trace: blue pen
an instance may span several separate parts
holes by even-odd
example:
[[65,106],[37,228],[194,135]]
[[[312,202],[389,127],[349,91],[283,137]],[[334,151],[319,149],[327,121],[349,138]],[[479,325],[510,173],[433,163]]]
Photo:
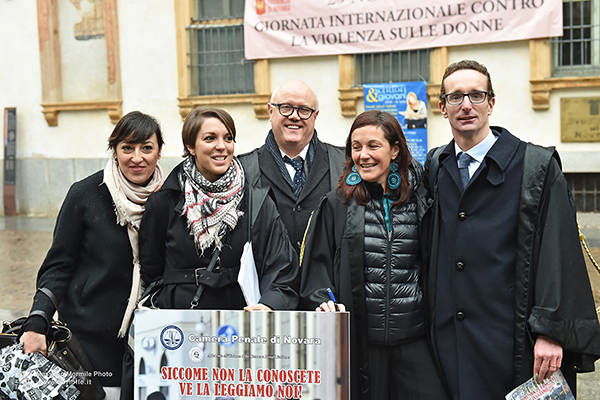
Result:
[[337,305],[337,302],[335,298],[331,289],[330,288],[326,288],[327,292],[331,300],[334,302],[336,310],[340,311]]
[[331,300],[335,303],[336,303],[336,300],[331,289],[329,288],[326,289]]

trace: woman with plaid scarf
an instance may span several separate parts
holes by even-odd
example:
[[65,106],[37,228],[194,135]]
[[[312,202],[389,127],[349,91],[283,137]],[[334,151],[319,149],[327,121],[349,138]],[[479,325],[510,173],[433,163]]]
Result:
[[[298,268],[295,253],[275,206],[265,189],[250,188],[246,183],[244,172],[234,153],[236,131],[233,119],[225,110],[213,108],[193,109],[186,118],[182,131],[185,160],[174,168],[160,190],[149,198],[140,231],[140,254],[142,278],[146,285],[163,278],[163,287],[155,300],[158,308],[175,308],[268,310],[295,309],[298,303],[297,289],[295,285]],[[248,241],[251,245],[260,287],[260,300],[255,304],[247,304],[237,280],[243,248]],[[217,261],[210,263],[214,255]]]

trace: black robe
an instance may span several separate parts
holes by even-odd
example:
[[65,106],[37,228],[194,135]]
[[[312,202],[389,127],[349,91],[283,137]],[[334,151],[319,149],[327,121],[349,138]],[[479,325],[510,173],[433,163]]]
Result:
[[[312,166],[306,178],[305,184],[297,200],[292,187],[284,178],[272,155],[264,145],[248,153],[240,155],[239,159],[246,171],[248,184],[252,186],[271,188],[281,219],[286,227],[295,250],[299,252],[301,244],[309,218],[321,198],[328,192],[337,186],[338,178],[342,174],[345,155],[343,148],[330,145],[317,140],[315,155]],[[257,157],[258,169],[253,161],[253,157]]]
[[[350,365],[351,399],[370,398],[369,385],[369,370],[367,348],[368,340],[364,273],[365,206],[359,205],[352,198],[346,205],[336,192],[332,191],[323,198],[311,216],[300,255],[301,271],[300,309],[314,311],[320,304],[330,300],[325,288],[330,287],[334,293],[338,302],[344,304],[350,315]],[[418,217],[420,219],[427,206],[420,190],[415,191]],[[421,168],[420,164],[412,167],[418,170],[415,186],[420,186]]]
[[[568,378],[574,369],[578,371],[593,370],[593,361],[600,356],[600,330],[577,230],[574,204],[558,162],[552,152],[520,141],[503,128],[492,127],[494,133],[500,136],[458,201],[455,210],[440,209],[440,196],[452,196],[451,184],[446,183],[447,190],[443,193],[437,180],[445,167],[444,176],[458,184],[453,140],[443,151],[431,150],[426,165],[426,185],[435,200],[423,228],[430,252],[426,291],[429,319],[433,324],[432,332],[434,343],[456,346],[456,351],[438,353],[447,374],[453,395],[462,399],[480,398],[483,392],[487,398],[502,398],[513,388],[531,377],[533,369],[533,344],[537,336],[544,335],[559,342],[564,349],[563,371]],[[494,315],[485,316],[477,310],[502,308],[502,304],[485,304],[491,301],[485,289],[499,287],[505,281],[506,290],[515,295],[509,302],[512,309],[512,326],[499,327],[506,333],[499,339],[489,334],[489,321],[494,324]],[[443,218],[452,221],[460,219],[464,211],[464,227],[457,223],[458,229],[468,228],[468,232],[453,234],[470,236],[473,240],[455,244],[460,248],[446,245],[451,238],[439,236]],[[505,264],[504,269],[508,276],[490,281],[482,274],[475,281],[468,278],[495,265],[478,265],[484,259],[493,259],[495,251],[501,260],[513,259],[512,267]],[[465,341],[447,328],[440,337],[436,318],[448,318],[437,314],[442,309],[454,311],[453,325],[468,329],[471,340]],[[511,215],[504,215],[486,201],[493,190],[493,197],[512,203],[511,194],[517,188],[518,202]],[[504,380],[494,380],[499,368],[485,355],[489,348],[491,355],[505,357],[497,363],[503,367]],[[514,174],[521,172],[522,182],[518,188],[505,186],[512,178],[504,175],[510,171]],[[502,230],[501,218],[516,222],[516,229]],[[484,294],[474,297],[474,290],[460,291],[456,287],[478,286]],[[513,235],[512,254],[501,254],[507,250],[502,244],[511,240],[505,235]],[[487,214],[490,223],[473,224],[468,222],[481,219]],[[505,343],[505,351],[494,353],[499,340]],[[499,222],[497,231],[488,231],[495,222]],[[431,166],[436,164],[434,154],[438,156],[438,169]],[[447,296],[440,305],[440,292]],[[441,255],[440,241],[447,251]],[[515,171],[515,163],[524,165]],[[458,261],[462,262],[462,269],[457,268]],[[508,319],[504,308],[503,321]],[[433,168],[439,175],[429,173]]]
[[[208,266],[214,246],[205,250],[203,255],[199,255],[188,229],[186,216],[182,215],[184,200],[177,178],[177,174],[181,168],[181,163],[172,171],[159,191],[149,196],[139,232],[141,273],[144,282],[149,283],[161,278],[166,271],[181,269],[194,269]],[[252,228],[252,247],[258,275],[261,294],[260,302],[275,310],[296,309],[298,302],[298,297],[296,285],[298,270],[297,258],[280,217],[271,198],[267,195],[258,210],[252,210],[258,213]],[[251,188],[246,185],[244,198],[240,204],[240,210],[244,212],[235,228],[224,236],[218,267],[224,270],[239,268],[243,248],[248,239],[247,226],[248,221],[247,202],[249,191],[265,190]],[[212,287],[206,284],[197,309],[242,309],[245,303],[241,290],[236,280],[225,286]],[[159,308],[170,308],[189,309],[191,301],[198,287],[195,282],[168,285],[162,290],[158,299]],[[253,204],[253,208],[260,206]]]

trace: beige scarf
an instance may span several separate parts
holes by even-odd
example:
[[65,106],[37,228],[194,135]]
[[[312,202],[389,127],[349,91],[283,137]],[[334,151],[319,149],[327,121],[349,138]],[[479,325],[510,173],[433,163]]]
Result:
[[111,195],[115,208],[117,219],[117,223],[122,226],[127,225],[127,230],[133,254],[133,273],[131,290],[127,306],[118,335],[118,337],[125,337],[129,324],[132,315],[143,288],[141,279],[139,259],[138,232],[143,213],[145,209],[145,204],[148,197],[159,188],[163,180],[163,172],[160,165],[157,165],[151,180],[146,186],[142,186],[132,183],[127,179],[119,168],[118,163],[115,157],[111,157],[104,170],[104,181]]

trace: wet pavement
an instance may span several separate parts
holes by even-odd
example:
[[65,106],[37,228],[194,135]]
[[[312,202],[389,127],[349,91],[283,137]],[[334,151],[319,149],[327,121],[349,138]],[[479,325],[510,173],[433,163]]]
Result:
[[[43,217],[26,217],[18,216],[14,217],[0,216],[0,275],[2,284],[0,286],[0,321],[11,320],[28,313],[35,290],[35,283],[37,272],[51,244],[55,218]],[[584,213],[578,215],[581,230],[585,237],[593,257],[600,262],[600,213]],[[578,374],[578,400],[600,400],[600,360],[596,364],[596,373]],[[600,276],[586,254],[586,260],[594,294],[596,305],[600,307]]]

